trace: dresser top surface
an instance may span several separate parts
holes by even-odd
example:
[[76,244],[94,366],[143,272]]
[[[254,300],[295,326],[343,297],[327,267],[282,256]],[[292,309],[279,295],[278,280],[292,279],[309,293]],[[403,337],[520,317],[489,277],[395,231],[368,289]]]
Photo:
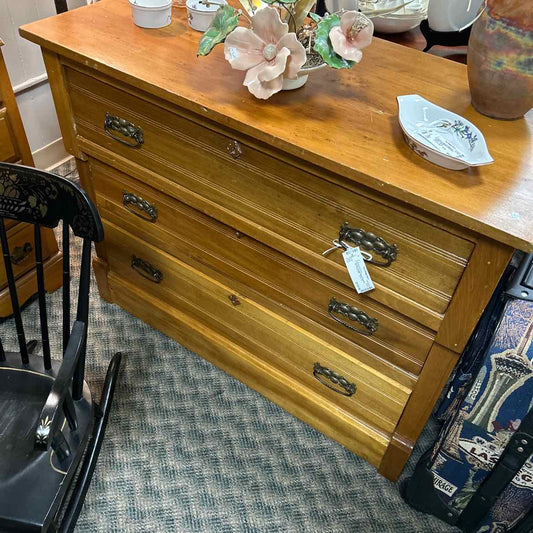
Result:
[[[533,249],[533,111],[518,121],[497,121],[479,114],[471,107],[466,66],[378,39],[364,51],[363,61],[351,70],[336,71],[328,68],[313,73],[303,89],[279,93],[266,101],[256,100],[242,84],[244,73],[232,70],[223,57],[223,47],[219,46],[208,57],[196,58],[199,34],[188,27],[184,8],[174,8],[171,26],[155,30],[142,29],[133,25],[128,0],[103,0],[98,3],[24,26],[20,34],[44,47],[195,112],[204,117],[235,129],[284,151],[511,246],[529,251]],[[470,120],[483,132],[495,163],[489,166],[461,171],[446,170],[423,160],[406,145],[399,126],[396,95],[417,94]]]

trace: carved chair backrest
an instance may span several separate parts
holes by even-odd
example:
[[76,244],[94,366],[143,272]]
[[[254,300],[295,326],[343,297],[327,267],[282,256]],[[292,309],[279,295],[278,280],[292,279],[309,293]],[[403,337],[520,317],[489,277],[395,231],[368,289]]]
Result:
[[[87,329],[89,306],[91,243],[103,240],[103,227],[97,209],[84,191],[67,179],[47,172],[24,166],[0,162],[0,241],[15,323],[22,364],[28,366],[29,358],[8,240],[4,219],[11,219],[34,225],[36,269],[43,354],[44,371],[51,369],[51,357],[45,296],[44,273],[42,251],[41,227],[56,228],[62,221],[63,275],[63,318],[62,323],[63,353],[67,346],[72,325],[70,315],[70,287],[71,283],[70,244],[70,230],[76,236],[82,238],[82,257],[78,290],[76,319],[84,323]],[[85,347],[76,369],[72,387],[72,395],[75,400],[82,396],[85,360]],[[5,361],[5,352],[0,338],[0,361]]]

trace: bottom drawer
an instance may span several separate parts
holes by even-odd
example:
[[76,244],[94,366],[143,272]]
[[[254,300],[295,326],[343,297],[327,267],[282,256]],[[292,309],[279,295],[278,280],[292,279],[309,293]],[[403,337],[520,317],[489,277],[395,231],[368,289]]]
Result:
[[337,408],[335,404],[312,393],[296,380],[292,379],[274,367],[266,364],[254,354],[246,350],[175,307],[171,307],[163,301],[127,282],[114,272],[110,272],[107,281],[110,294],[114,302],[135,316],[171,337],[234,377],[259,392],[272,401],[378,468],[390,442],[390,437],[384,435]]
[[108,221],[104,221],[106,238],[106,247],[110,269],[119,278],[143,291],[164,304],[185,314],[204,326],[238,345],[280,372],[294,380],[318,401],[328,401],[344,416],[354,417],[361,423],[386,437],[393,433],[411,391],[393,380],[342,352],[243,295],[235,293],[229,285],[224,285],[158,249],[127,233]]

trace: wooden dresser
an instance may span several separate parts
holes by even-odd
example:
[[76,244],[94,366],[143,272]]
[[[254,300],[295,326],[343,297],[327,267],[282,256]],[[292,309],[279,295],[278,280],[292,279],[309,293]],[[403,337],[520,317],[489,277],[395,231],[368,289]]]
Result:
[[[0,38],[0,161],[24,164],[28,166],[34,166],[33,160],[4,60],[1,48],[4,44]],[[13,268],[18,290],[18,294],[21,304],[37,293],[37,283],[36,279],[33,226],[13,221],[6,221],[6,225]],[[45,287],[47,291],[51,292],[62,286],[61,257],[53,230],[42,229],[42,240],[45,275]],[[2,258],[0,258],[0,319],[12,315],[12,307]],[[0,183],[0,187],[7,187],[7,183]]]
[[[470,106],[465,66],[376,39],[354,71],[323,70],[313,75],[302,90],[277,94],[267,102],[255,100],[242,85],[243,73],[232,71],[219,49],[207,58],[195,58],[199,34],[187,28],[185,12],[176,8],[171,26],[158,30],[143,30],[133,25],[127,0],[104,0],[100,3],[23,27],[20,34],[41,45],[67,149],[76,156],[83,184],[97,202],[107,234],[94,263],[101,295],[169,335],[375,465],[383,475],[394,480],[401,471],[447,379],[515,248],[533,250],[532,121],[496,122],[477,114]],[[403,140],[397,120],[396,94],[418,93],[473,120],[485,132],[496,164],[482,169],[454,173],[429,164],[411,151]],[[345,239],[372,249],[375,264],[367,264],[376,288],[362,296],[355,292],[339,251],[323,256],[342,230]]]

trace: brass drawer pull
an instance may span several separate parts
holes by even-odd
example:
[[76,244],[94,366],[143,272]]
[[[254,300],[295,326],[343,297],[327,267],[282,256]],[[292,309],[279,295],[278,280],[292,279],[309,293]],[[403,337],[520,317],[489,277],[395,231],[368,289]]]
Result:
[[10,257],[12,263],[16,265],[21,263],[31,255],[33,248],[30,242],[26,242],[23,246],[16,246],[13,251]]
[[339,242],[345,241],[361,247],[364,250],[373,252],[384,258],[386,262],[378,262],[371,259],[365,261],[378,266],[385,267],[390,266],[397,258],[398,249],[396,244],[392,245],[386,242],[383,238],[379,237],[372,233],[359,228],[351,228],[346,221],[341,227],[339,233]]
[[[376,332],[379,324],[377,319],[369,316],[367,313],[357,308],[346,303],[338,302],[333,296],[329,302],[328,313],[333,319],[351,330],[363,335],[369,336]],[[332,313],[337,313],[345,317],[362,325],[365,329],[359,329],[345,322]]]
[[349,382],[346,378],[327,368],[320,365],[320,363],[316,362],[313,369],[313,374],[316,379],[324,385],[334,391],[345,396],[353,396],[356,391],[356,384]]
[[[129,147],[138,148],[144,143],[144,137],[142,129],[139,127],[126,120],[110,114],[106,112],[104,123],[104,129],[109,136],[115,140]],[[113,134],[114,131],[118,132],[124,136],[130,138],[135,142],[129,142]]]
[[141,197],[123,190],[122,192],[123,198],[123,204],[126,209],[137,216],[145,220],[152,222],[156,222],[158,214],[156,206],[145,200]]
[[163,280],[163,276],[162,272],[149,263],[142,259],[132,254],[131,259],[131,267],[138,273],[144,277],[155,283],[159,283]]
[[238,141],[233,140],[228,143],[227,147],[227,151],[234,159],[238,159],[243,154],[242,149]]

